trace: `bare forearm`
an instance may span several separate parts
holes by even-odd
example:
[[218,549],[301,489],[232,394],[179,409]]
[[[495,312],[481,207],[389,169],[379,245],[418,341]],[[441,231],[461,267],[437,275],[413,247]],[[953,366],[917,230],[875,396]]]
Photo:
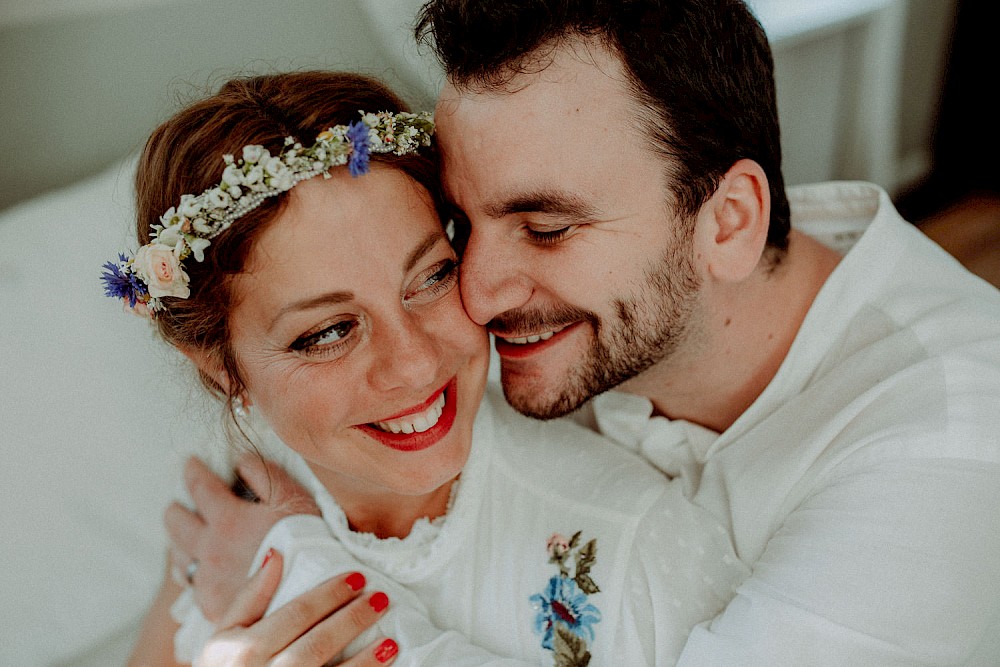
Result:
[[170,609],[174,602],[183,590],[171,578],[168,564],[168,570],[158,593],[144,620],[138,638],[126,667],[178,667],[183,663],[179,663],[174,659],[173,638],[178,626],[171,616]]

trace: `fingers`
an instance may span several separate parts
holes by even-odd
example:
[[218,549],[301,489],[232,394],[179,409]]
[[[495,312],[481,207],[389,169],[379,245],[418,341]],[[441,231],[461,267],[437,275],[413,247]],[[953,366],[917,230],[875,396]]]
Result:
[[332,578],[288,603],[253,626],[250,630],[258,637],[279,644],[278,648],[287,646],[275,660],[274,665],[322,665],[342,651],[354,639],[378,620],[387,611],[388,599],[384,593],[378,592],[360,594],[365,582],[360,572]]
[[213,521],[217,514],[228,514],[231,504],[242,502],[233,494],[228,483],[215,474],[203,461],[196,457],[190,457],[187,461],[184,468],[184,476],[186,485],[198,512],[209,522]]
[[312,495],[280,466],[272,461],[266,461],[255,455],[249,453],[240,457],[237,466],[237,472],[244,480],[249,488],[265,503],[280,509],[287,514],[298,514],[302,513],[319,514]]
[[399,650],[398,644],[391,638],[380,638],[370,644],[364,649],[348,660],[339,663],[340,667],[380,667],[391,664],[395,661]]
[[189,558],[196,553],[200,538],[205,526],[204,521],[198,515],[179,503],[174,502],[164,511],[164,522],[172,544]]
[[264,502],[268,502],[271,497],[274,476],[278,471],[285,473],[280,466],[267,464],[259,456],[249,453],[245,453],[239,457],[236,466],[237,472],[252,492]]
[[283,558],[280,553],[271,548],[260,568],[240,592],[218,624],[219,628],[247,627],[260,620],[263,616],[269,603],[280,583],[283,570]]

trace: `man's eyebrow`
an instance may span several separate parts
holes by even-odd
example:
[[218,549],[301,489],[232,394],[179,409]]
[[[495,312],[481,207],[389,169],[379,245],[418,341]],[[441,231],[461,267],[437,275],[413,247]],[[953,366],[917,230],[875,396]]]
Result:
[[598,211],[593,205],[574,195],[567,193],[549,190],[542,190],[534,192],[521,193],[504,198],[486,206],[484,211],[488,217],[499,218],[518,213],[536,213],[579,220],[598,218]]

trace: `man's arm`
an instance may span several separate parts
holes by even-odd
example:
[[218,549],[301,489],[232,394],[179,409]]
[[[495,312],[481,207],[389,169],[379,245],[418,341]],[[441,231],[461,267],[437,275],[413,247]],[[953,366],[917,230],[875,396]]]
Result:
[[844,463],[787,516],[731,602],[718,617],[695,628],[678,664],[696,666],[711,664],[911,665],[916,664],[997,664],[1000,626],[1000,465],[976,460],[927,458],[852,464]]

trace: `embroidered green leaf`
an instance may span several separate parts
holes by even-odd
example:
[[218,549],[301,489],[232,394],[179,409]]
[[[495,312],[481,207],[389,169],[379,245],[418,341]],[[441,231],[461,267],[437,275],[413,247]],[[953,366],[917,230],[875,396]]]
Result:
[[576,563],[576,572],[577,576],[589,574],[589,573],[595,562],[596,558],[597,547],[596,538],[590,540],[580,548],[575,557]]
[[575,581],[581,590],[588,595],[600,592],[600,590],[598,586],[588,574],[576,574]]
[[583,531],[578,531],[574,533],[570,540],[568,548],[570,550],[574,549],[578,545],[582,532]]
[[584,640],[562,626],[557,626],[553,641],[553,648],[555,656],[555,667],[585,667],[589,664],[591,657]]

